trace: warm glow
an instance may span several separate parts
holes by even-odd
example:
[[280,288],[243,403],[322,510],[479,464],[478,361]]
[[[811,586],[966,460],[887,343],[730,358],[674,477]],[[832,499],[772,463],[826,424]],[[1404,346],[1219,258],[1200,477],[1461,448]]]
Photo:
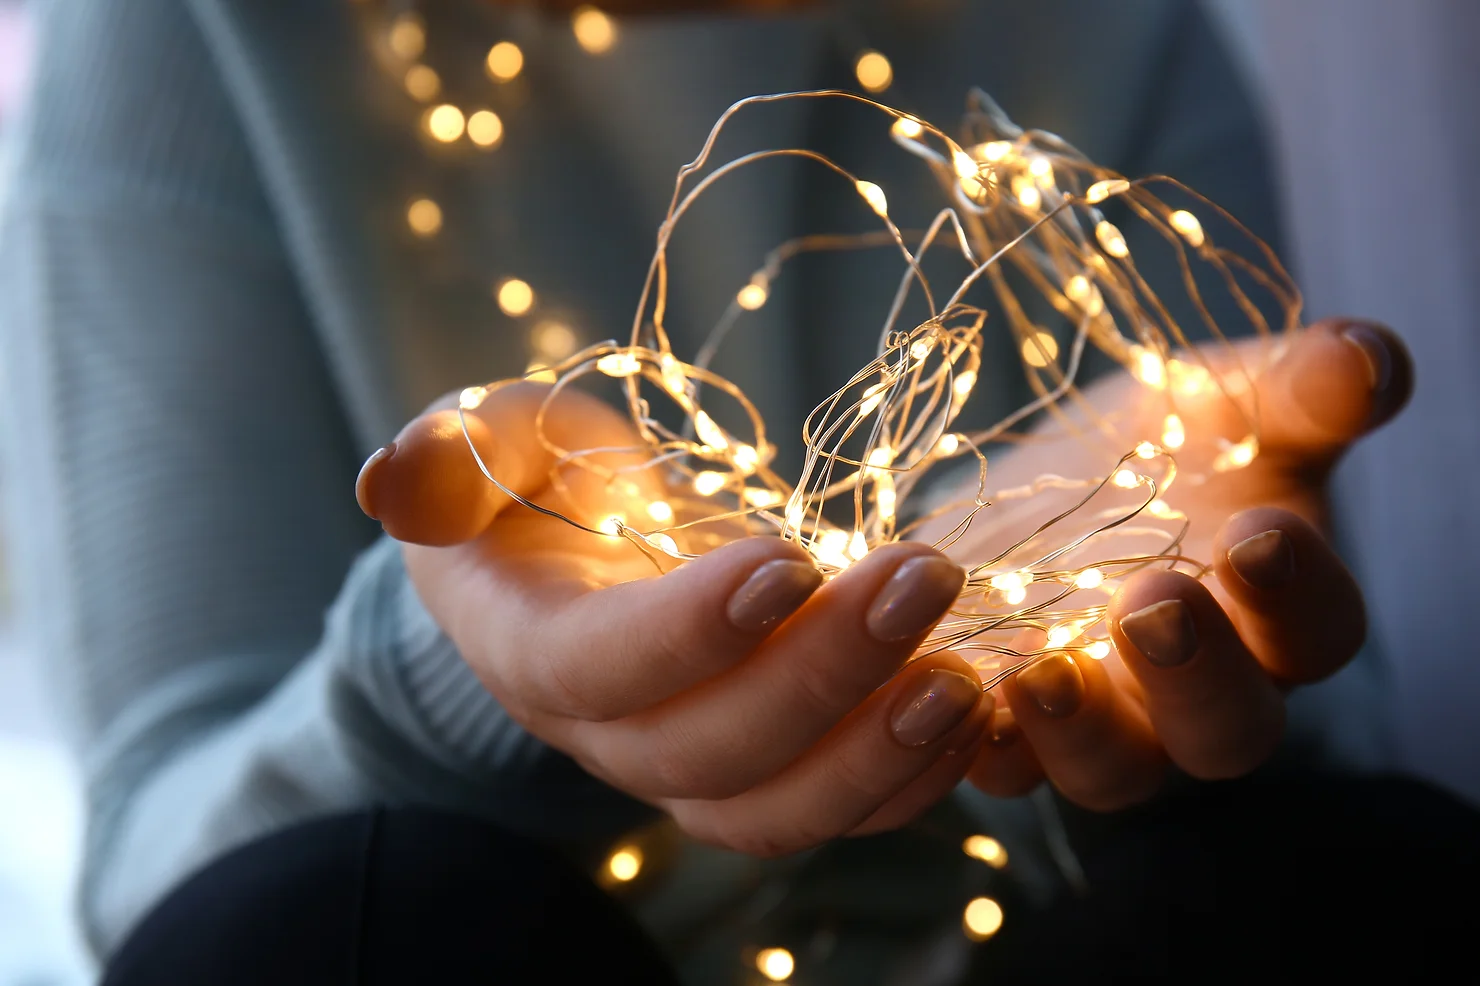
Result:
[[1009,590],[1005,593],[1005,598],[1008,603],[1015,606],[1024,602],[1026,598],[1026,590],[1021,588]]
[[1227,449],[1216,457],[1214,463],[1214,469],[1218,471],[1226,471],[1243,468],[1250,464],[1258,454],[1258,442],[1256,436],[1250,435]]
[[641,370],[642,363],[636,356],[629,353],[612,353],[598,359],[596,364],[599,371],[609,376],[618,378],[632,376]]
[[481,405],[488,392],[486,387],[478,386],[464,389],[460,394],[459,405],[463,410],[474,410]]
[[1093,589],[1102,585],[1104,581],[1104,574],[1099,568],[1089,568],[1079,572],[1074,581],[1074,585],[1080,589]]
[[902,117],[895,120],[890,130],[897,136],[912,139],[919,137],[924,131],[921,124],[912,119]]
[[1135,451],[1136,455],[1141,458],[1147,460],[1154,458],[1157,454],[1157,449],[1151,442],[1143,441],[1136,446]]
[[504,128],[501,118],[493,111],[484,109],[473,113],[467,121],[467,133],[472,142],[481,148],[492,148],[501,142],[504,132]]
[[1012,180],[1011,186],[1014,196],[1022,207],[1030,211],[1037,210],[1041,203],[1041,194],[1038,188],[1031,179],[1023,175],[1016,175]]
[[625,523],[625,518],[619,514],[614,514],[606,517],[599,522],[596,526],[598,531],[609,536],[619,536]]
[[1095,660],[1105,660],[1109,655],[1111,648],[1109,643],[1105,641],[1096,641],[1087,645],[1084,649],[1084,653],[1089,657]]
[[539,322],[531,332],[531,340],[534,350],[548,360],[559,361],[571,355],[577,346],[577,338],[573,330],[567,325],[559,321],[548,320]]
[[643,861],[641,852],[636,846],[629,846],[617,850],[608,858],[606,866],[608,872],[612,878],[620,882],[629,882],[639,874]]
[[676,556],[678,553],[678,546],[674,539],[666,533],[659,533],[649,536],[646,540],[668,554]]
[[752,282],[740,289],[736,296],[736,302],[743,309],[752,311],[761,308],[768,299],[768,291],[764,283]]
[[1095,232],[1097,240],[1105,253],[1113,257],[1122,258],[1128,256],[1129,252],[1126,242],[1118,227],[1107,221],[1102,220],[1096,226]]
[[999,904],[991,898],[979,897],[972,900],[966,907],[963,914],[963,925],[968,936],[979,941],[989,938],[999,930],[1003,922],[1003,911]]
[[979,171],[977,163],[971,156],[961,149],[955,149],[952,153],[953,163],[956,173],[961,178],[975,178]]
[[703,470],[696,475],[693,484],[696,492],[703,496],[710,496],[722,489],[726,483],[726,476],[720,472],[709,470]]
[[440,78],[435,70],[425,65],[413,65],[407,71],[404,77],[404,85],[409,95],[420,102],[426,102],[436,97],[440,90],[441,84]]
[[862,558],[869,552],[867,541],[862,531],[855,531],[849,542],[848,549],[848,553],[855,561]]
[[1045,367],[1053,363],[1057,358],[1059,351],[1058,343],[1053,336],[1043,331],[1037,331],[1024,340],[1021,347],[1021,353],[1023,360],[1031,366],[1039,368]]
[[756,448],[747,444],[740,444],[734,449],[733,460],[736,468],[747,474],[754,472],[759,465],[760,455]]
[[434,236],[442,227],[442,213],[438,204],[430,199],[423,198],[413,201],[409,206],[407,212],[407,222],[413,232],[422,237]]
[[521,279],[510,277],[501,282],[496,293],[497,302],[501,310],[508,316],[517,317],[528,313],[535,301],[535,294],[530,285]]
[[1040,186],[1045,187],[1053,183],[1053,166],[1047,157],[1039,155],[1032,158],[1029,162],[1029,172]]
[[864,391],[858,412],[860,419],[872,413],[883,401],[887,395],[890,384],[885,381],[871,386]]
[[767,978],[776,982],[784,981],[792,975],[795,967],[795,962],[791,953],[783,948],[768,948],[760,951],[756,957],[756,968]]
[[991,577],[988,582],[993,588],[1004,591],[1018,591],[1024,589],[1034,581],[1034,576],[1032,572],[1024,570],[999,574]]
[[558,380],[555,371],[548,364],[535,360],[527,365],[524,378],[530,381],[542,383],[554,383]]
[[1052,648],[1063,648],[1079,636],[1082,631],[1081,627],[1074,623],[1065,623],[1052,627],[1047,634],[1047,647]]
[[522,70],[524,63],[524,57],[519,45],[509,41],[502,41],[492,46],[486,58],[486,69],[491,78],[499,82],[507,82],[518,76]]
[[769,489],[754,487],[747,487],[743,492],[744,500],[748,505],[759,508],[767,508],[777,505],[782,502],[783,498],[779,493]]
[[1131,470],[1122,468],[1114,474],[1113,481],[1115,486],[1126,489],[1134,489],[1139,483],[1139,478],[1137,474]]
[[1013,146],[1011,142],[1003,140],[998,140],[985,143],[979,147],[982,158],[989,163],[996,163],[1008,159],[1013,152]]
[[893,71],[890,62],[882,53],[875,51],[867,51],[859,55],[855,63],[855,72],[860,85],[866,90],[873,93],[881,92],[889,87],[893,80]]
[[1166,415],[1163,425],[1162,445],[1169,449],[1179,449],[1185,442],[1185,431],[1180,417],[1175,413]]
[[446,143],[454,142],[461,137],[465,128],[465,118],[463,112],[457,107],[450,104],[441,104],[427,111],[424,120],[427,131],[434,139]]
[[1166,366],[1159,354],[1142,346],[1131,346],[1131,354],[1135,362],[1133,369],[1134,375],[1148,386],[1157,389],[1164,389],[1166,385]]
[[572,17],[572,29],[577,42],[588,54],[601,54],[611,49],[616,41],[617,33],[615,23],[604,13],[592,6],[582,6],[574,11]]
[[425,31],[419,18],[413,14],[401,14],[395,18],[390,27],[387,40],[392,51],[399,57],[409,60],[419,57],[423,52],[425,45]]
[[949,456],[954,454],[959,448],[960,443],[956,434],[952,433],[942,435],[936,446],[937,453],[943,456]]
[[964,398],[970,394],[974,387],[977,379],[977,374],[970,369],[957,374],[953,383],[953,389],[958,398]]
[[660,523],[670,523],[675,517],[673,508],[665,501],[659,500],[648,503],[647,512],[652,519]]
[[875,500],[880,517],[887,520],[894,517],[897,503],[897,494],[892,483],[886,484],[880,483],[875,493]]
[[1007,855],[1005,850],[998,840],[984,835],[972,835],[963,842],[962,848],[966,855],[986,863],[996,869],[1003,869],[1007,863]]
[[875,183],[861,180],[856,182],[856,189],[876,213],[882,217],[888,217],[888,207],[887,198],[882,188]]
[[725,450],[729,444],[727,437],[723,431],[706,412],[700,410],[695,413],[694,420],[695,433],[701,442],[710,447],[717,450]]
[[1169,215],[1168,220],[1171,226],[1180,233],[1189,244],[1195,248],[1201,246],[1205,240],[1205,235],[1199,220],[1189,212],[1182,210],[1176,210]]
[[1086,191],[1085,198],[1088,203],[1095,204],[1103,201],[1110,196],[1122,193],[1130,189],[1130,183],[1124,179],[1109,179],[1094,183]]
[[1065,293],[1069,300],[1080,306],[1091,317],[1099,315],[1104,309],[1104,301],[1098,287],[1082,274],[1076,274],[1068,279],[1065,288]]

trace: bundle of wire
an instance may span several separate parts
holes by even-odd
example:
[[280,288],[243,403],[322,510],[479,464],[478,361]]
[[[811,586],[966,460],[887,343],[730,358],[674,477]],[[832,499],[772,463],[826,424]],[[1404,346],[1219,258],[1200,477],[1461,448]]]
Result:
[[[1129,180],[1096,165],[1056,135],[1017,128],[986,94],[971,92],[959,141],[925,120],[847,91],[816,91],[757,96],[735,103],[716,123],[698,157],[680,170],[628,341],[593,345],[538,373],[552,383],[547,402],[588,374],[619,380],[639,444],[623,449],[560,448],[536,425],[560,472],[574,467],[599,475],[617,508],[598,517],[531,503],[508,488],[467,438],[483,476],[523,504],[604,539],[622,538],[662,570],[744,534],[770,533],[802,544],[825,576],[832,577],[880,545],[904,538],[927,539],[963,562],[969,574],[957,604],[926,641],[920,653],[951,649],[973,660],[988,687],[1043,655],[1066,651],[1101,661],[1113,652],[1104,618],[1107,602],[1124,578],[1149,566],[1173,567],[1201,577],[1208,566],[1181,553],[1188,521],[1176,506],[1176,486],[1247,466],[1260,452],[1252,377],[1279,347],[1234,347],[1230,335],[1254,335],[1274,344],[1299,324],[1300,295],[1271,250],[1224,211],[1169,177]],[[904,263],[892,306],[882,316],[877,355],[808,416],[800,437],[805,453],[800,475],[790,482],[771,468],[776,452],[761,415],[742,391],[707,367],[720,342],[746,314],[762,307],[786,262],[803,252],[872,244],[896,248]],[[777,157],[806,158],[849,184],[884,227],[870,234],[804,236],[776,248],[735,295],[707,343],[688,361],[673,351],[664,325],[671,236],[694,202],[734,170]],[[926,229],[906,235],[891,218],[885,190],[806,148],[761,150],[710,168],[713,149],[728,120],[758,104],[805,99],[861,102],[882,115],[880,133],[916,157],[938,180],[945,203]],[[987,326],[1010,333],[1035,399],[985,428],[957,431],[956,424],[976,389]],[[1100,212],[1110,199],[1174,250],[1196,326],[1181,325],[1137,270],[1124,234]],[[988,452],[1035,441],[1050,449],[1076,446],[1072,461],[1102,463],[1095,475],[1060,476],[1051,453],[1029,480],[994,489]],[[1144,388],[1131,404],[1147,413],[1102,414],[1076,383],[1089,346],[1126,368],[1119,385]],[[969,271],[947,294],[927,279],[920,259],[931,249],[957,251]],[[1182,405],[1212,398],[1223,402],[1222,435],[1187,435]],[[1246,325],[1218,325],[1203,298],[1209,282],[1227,292]],[[1162,200],[1168,190],[1241,240],[1230,247],[1216,244],[1199,215]],[[946,470],[975,475],[944,500],[926,479]],[[704,397],[728,401],[745,428],[725,429],[705,407]],[[462,412],[474,410],[508,379],[463,391]],[[929,316],[911,328],[900,324],[908,299],[918,296]]]

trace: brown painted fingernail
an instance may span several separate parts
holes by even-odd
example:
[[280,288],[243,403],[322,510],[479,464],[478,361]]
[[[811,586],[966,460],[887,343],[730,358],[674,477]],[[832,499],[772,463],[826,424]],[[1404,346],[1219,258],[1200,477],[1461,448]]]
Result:
[[771,628],[795,612],[822,584],[822,575],[813,565],[802,561],[779,559],[761,565],[731,596],[726,610],[731,624],[744,631],[757,632]]
[[1393,371],[1392,358],[1386,343],[1380,334],[1370,326],[1360,323],[1354,323],[1347,326],[1341,333],[1341,338],[1356,347],[1362,354],[1366,360],[1369,372],[1369,384],[1374,394],[1382,394],[1390,385]]
[[956,599],[965,580],[965,571],[940,555],[912,558],[903,563],[877,594],[867,614],[866,623],[869,633],[882,642],[897,642],[922,633],[940,619]]
[[990,735],[992,744],[997,747],[1006,747],[1014,743],[1021,736],[1021,730],[1010,707],[998,705],[993,711],[990,727]]
[[1293,547],[1287,535],[1281,530],[1270,530],[1248,538],[1230,547],[1227,552],[1228,562],[1240,579],[1255,588],[1271,589],[1288,582],[1295,572],[1295,560]]
[[1195,654],[1198,648],[1197,633],[1189,608],[1183,601],[1174,599],[1155,603],[1121,618],[1118,624],[1123,633],[1147,661],[1159,667],[1170,667],[1183,664]]
[[1028,694],[1043,713],[1054,718],[1065,718],[1075,713],[1081,705],[1084,693],[1083,677],[1070,655],[1059,653],[1042,658],[1016,675],[1017,684]]
[[376,450],[368,457],[358,474],[355,486],[356,499],[363,512],[372,519],[379,519],[376,513],[372,490],[372,476],[379,464],[389,459],[395,454],[396,444],[392,442]]
[[970,715],[983,694],[980,680],[951,671],[936,669],[923,675],[913,691],[908,691],[895,702],[890,720],[891,730],[896,740],[905,747],[919,747],[943,738]]

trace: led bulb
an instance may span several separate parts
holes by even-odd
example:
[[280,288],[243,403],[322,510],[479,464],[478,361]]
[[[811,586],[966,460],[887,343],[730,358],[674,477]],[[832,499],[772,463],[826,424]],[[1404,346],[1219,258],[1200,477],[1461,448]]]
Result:
[[784,981],[791,976],[795,968],[795,962],[791,953],[783,948],[768,948],[760,951],[756,957],[756,967],[766,978],[776,982]]
[[1175,450],[1182,447],[1186,438],[1185,431],[1180,417],[1173,412],[1164,418],[1161,442],[1164,447]]
[[1200,247],[1205,241],[1205,234],[1201,224],[1197,217],[1184,210],[1176,210],[1169,215],[1168,222],[1193,248]]
[[963,150],[957,148],[952,151],[953,163],[957,176],[961,178],[976,178],[979,172],[979,166],[973,158]]
[[1007,855],[1005,850],[998,840],[984,835],[971,835],[963,843],[962,848],[966,855],[986,863],[996,869],[1003,869],[1007,864]]
[[766,302],[768,298],[768,288],[762,283],[753,281],[740,289],[736,296],[736,302],[743,309],[752,311],[761,308]]
[[936,452],[942,456],[950,456],[955,454],[959,450],[960,441],[957,435],[953,433],[945,433],[938,441],[936,447]]
[[696,435],[705,445],[717,450],[722,451],[728,448],[729,442],[724,432],[705,411],[700,410],[695,412],[693,420]]
[[1093,660],[1103,660],[1107,658],[1111,650],[1110,644],[1105,641],[1096,641],[1087,645],[1084,649],[1084,653]]
[[968,936],[974,940],[981,941],[991,937],[1000,929],[1003,922],[1003,912],[1001,906],[993,899],[986,897],[978,897],[969,902],[963,913],[963,926]]
[[430,199],[424,198],[412,201],[407,210],[407,222],[412,231],[420,237],[427,238],[434,236],[439,232],[442,225],[442,211],[436,202]]
[[672,522],[675,516],[672,506],[665,501],[658,500],[649,503],[646,509],[649,516],[655,521],[665,524]]
[[1109,179],[1096,182],[1087,189],[1085,195],[1086,201],[1091,204],[1098,204],[1111,196],[1123,193],[1130,189],[1130,183],[1123,179]]
[[923,132],[923,128],[920,123],[910,118],[900,117],[895,120],[891,127],[891,131],[894,135],[908,139],[918,138]]
[[1122,468],[1115,473],[1112,480],[1114,485],[1120,488],[1127,489],[1132,489],[1139,485],[1140,480],[1136,473],[1129,469]]
[[696,475],[694,481],[694,489],[702,496],[710,496],[722,489],[726,483],[726,476],[720,472],[709,470],[703,470]]
[[643,864],[643,857],[641,852],[636,846],[625,846],[613,852],[607,861],[606,868],[611,877],[618,882],[629,882],[638,876]]
[[1154,458],[1157,454],[1157,449],[1151,442],[1143,441],[1138,444],[1135,449],[1136,455],[1140,458],[1146,460]]
[[1124,258],[1130,254],[1125,240],[1118,227],[1107,221],[1102,220],[1096,225],[1095,232],[1099,244],[1106,254],[1118,258]]
[[981,156],[987,163],[998,163],[1008,160],[1013,154],[1014,150],[1012,142],[1004,140],[998,140],[985,143],[979,146]]
[[606,355],[598,359],[596,366],[599,371],[611,377],[619,378],[632,376],[641,370],[642,364],[638,357],[630,353],[620,352]]
[[740,444],[734,449],[733,460],[736,468],[747,475],[754,472],[759,465],[760,457],[759,451],[753,446],[746,444]]
[[462,136],[465,128],[465,118],[463,112],[457,107],[450,104],[441,104],[427,111],[424,120],[427,131],[435,140],[446,143],[454,142]]
[[1030,366],[1040,368],[1048,366],[1056,360],[1059,352],[1058,343],[1053,336],[1043,331],[1037,331],[1030,334],[1023,342],[1021,346],[1022,359]]
[[873,182],[858,180],[855,185],[856,189],[874,211],[881,217],[887,218],[888,212],[887,198],[882,188]]
[[421,102],[426,102],[436,97],[441,88],[441,81],[436,71],[425,65],[418,64],[409,68],[404,77],[403,83],[409,95]]
[[487,387],[477,386],[464,389],[460,394],[459,405],[464,410],[475,410],[482,404],[488,393]]
[[1102,585],[1104,581],[1104,574],[1099,568],[1089,568],[1079,572],[1074,581],[1075,587],[1081,589],[1094,589]]
[[498,145],[502,140],[504,129],[501,118],[493,111],[484,109],[474,112],[467,120],[467,132],[470,140],[480,148],[490,149]]
[[528,313],[535,303],[535,293],[528,283],[518,278],[510,277],[500,283],[496,292],[496,299],[501,311],[512,317],[518,317]]

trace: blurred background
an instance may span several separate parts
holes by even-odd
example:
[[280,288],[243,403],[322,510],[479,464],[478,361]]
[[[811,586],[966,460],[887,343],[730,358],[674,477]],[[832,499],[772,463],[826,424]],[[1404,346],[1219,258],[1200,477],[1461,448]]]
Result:
[[[1263,104],[1283,191],[1291,263],[1307,295],[1309,318],[1349,312],[1391,323],[1407,337],[1419,367],[1419,391],[1408,413],[1358,450],[1342,468],[1339,526],[1371,600],[1374,641],[1386,659],[1396,735],[1372,738],[1381,764],[1422,776],[1480,804],[1480,678],[1468,629],[1480,528],[1472,491],[1480,484],[1480,343],[1475,314],[1480,307],[1480,242],[1472,234],[1478,216],[1470,188],[1480,168],[1480,4],[1470,0],[1208,0]],[[59,986],[89,982],[92,974],[68,914],[82,815],[76,772],[47,699],[43,673],[19,637],[4,588],[4,546],[0,543],[0,986]],[[0,0],[0,145],[25,87],[28,41],[26,0]]]

